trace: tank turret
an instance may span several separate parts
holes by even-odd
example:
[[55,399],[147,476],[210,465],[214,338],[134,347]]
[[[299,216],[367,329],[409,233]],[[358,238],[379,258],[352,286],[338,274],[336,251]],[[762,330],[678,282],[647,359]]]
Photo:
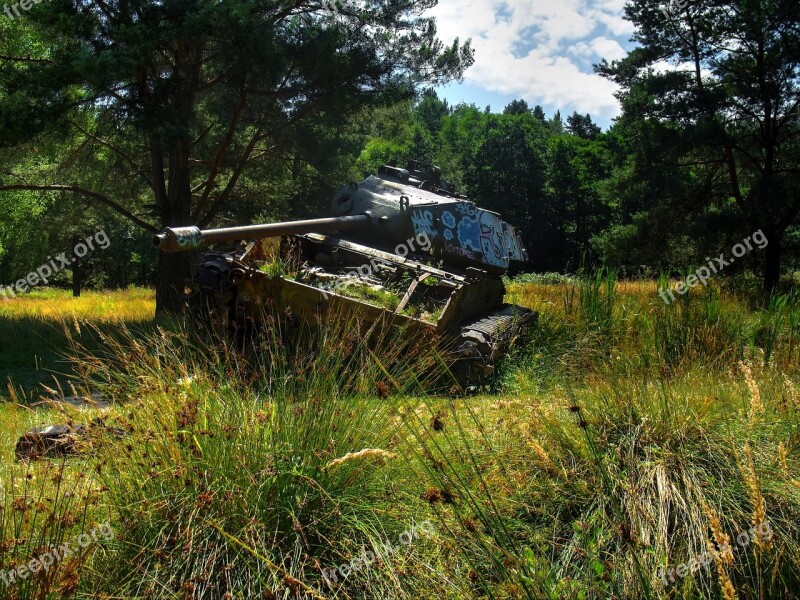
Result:
[[450,190],[449,184],[441,181],[438,167],[431,167],[429,172],[385,166],[380,168],[377,175],[368,177],[360,183],[346,186],[334,196],[331,213],[336,216],[368,214],[374,226],[348,233],[344,238],[371,244],[398,243],[415,235],[424,234],[432,241],[433,254],[447,265],[462,268],[475,268],[503,274],[515,262],[527,262],[528,256],[518,231],[496,213],[478,207],[472,202]]
[[401,169],[389,166],[381,167],[377,175],[344,187],[334,196],[331,210],[333,218],[329,218],[201,231],[194,227],[166,229],[154,238],[154,245],[168,252],[191,250],[210,243],[283,236],[303,233],[346,232],[343,238],[351,241],[390,248],[422,233],[432,241],[432,252],[437,259],[458,268],[474,268],[499,273],[507,271],[513,262],[527,262],[528,256],[521,239],[515,228],[501,218],[497,213],[478,207],[474,203],[448,189],[449,184],[442,181],[438,167],[430,167],[425,171],[419,162],[416,169]]

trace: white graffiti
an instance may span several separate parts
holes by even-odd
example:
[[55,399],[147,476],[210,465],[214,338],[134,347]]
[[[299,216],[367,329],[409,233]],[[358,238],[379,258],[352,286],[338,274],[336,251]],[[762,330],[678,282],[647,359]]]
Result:
[[455,205],[455,209],[442,211],[440,219],[436,219],[431,210],[418,210],[411,214],[415,233],[424,233],[433,239],[438,236],[437,224],[442,229],[446,252],[495,266],[508,268],[512,260],[527,261],[527,256],[517,232],[497,215],[489,211],[478,209],[474,204],[462,202]]
[[192,227],[182,228],[176,229],[177,243],[182,248],[187,247],[194,248],[202,244],[203,238],[203,234],[198,228]]
[[461,215],[474,216],[477,214],[477,208],[475,205],[468,203],[459,203],[456,205],[456,209]]
[[417,211],[411,214],[415,233],[419,234],[423,233],[432,238],[437,237],[438,233],[433,223],[434,218],[432,213],[428,210],[424,211]]
[[472,216],[463,216],[458,226],[457,233],[458,240],[463,248],[482,253],[484,262],[491,265],[507,267],[509,260],[524,260],[524,252],[516,232],[506,223],[490,212],[484,211],[478,211],[477,218]]

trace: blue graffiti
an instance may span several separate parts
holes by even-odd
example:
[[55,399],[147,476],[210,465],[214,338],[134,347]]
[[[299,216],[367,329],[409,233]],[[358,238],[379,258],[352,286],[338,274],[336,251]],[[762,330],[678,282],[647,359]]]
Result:
[[456,210],[462,215],[473,216],[477,214],[477,209],[474,205],[467,203],[458,203],[456,206]]
[[475,251],[482,252],[480,240],[481,234],[479,225],[475,219],[467,216],[464,216],[458,226],[458,239],[462,247],[466,248],[470,247]]
[[444,211],[442,217],[442,221],[446,227],[451,229],[455,227],[457,223],[456,219],[453,214],[449,211]]
[[444,236],[445,240],[450,241],[454,240],[454,235],[452,230],[447,228],[444,232]]
[[483,248],[484,260],[489,264],[499,266],[507,266],[506,260],[496,253],[496,247],[491,238],[484,235],[481,240]]
[[507,259],[506,254],[503,249],[502,222],[497,217],[486,212],[482,212],[480,217],[481,233],[481,242],[487,259],[492,265],[505,264]]

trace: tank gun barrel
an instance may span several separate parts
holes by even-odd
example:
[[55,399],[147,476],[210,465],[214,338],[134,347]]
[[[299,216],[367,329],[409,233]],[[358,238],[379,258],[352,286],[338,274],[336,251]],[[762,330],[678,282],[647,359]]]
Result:
[[195,226],[167,228],[153,237],[153,245],[163,251],[169,253],[188,251],[211,243],[258,239],[308,233],[317,233],[352,230],[369,225],[370,217],[365,214],[360,215],[315,219],[206,230],[202,230]]

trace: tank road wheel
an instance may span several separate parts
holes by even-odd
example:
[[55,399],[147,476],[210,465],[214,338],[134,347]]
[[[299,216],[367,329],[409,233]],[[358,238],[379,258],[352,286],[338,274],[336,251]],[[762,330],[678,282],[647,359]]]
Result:
[[217,332],[227,331],[231,326],[232,311],[235,304],[236,289],[230,278],[230,272],[225,255],[210,255],[198,265],[192,267],[191,277],[187,281],[186,305],[190,316],[195,322],[202,323]]

